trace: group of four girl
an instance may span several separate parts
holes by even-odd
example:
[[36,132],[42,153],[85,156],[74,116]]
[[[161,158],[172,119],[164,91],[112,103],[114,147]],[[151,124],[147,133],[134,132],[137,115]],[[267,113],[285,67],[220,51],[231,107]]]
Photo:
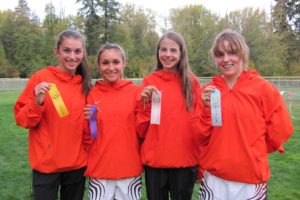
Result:
[[[242,36],[233,30],[225,30],[217,36],[211,51],[220,73],[202,90],[197,79],[190,69],[186,47],[183,37],[175,32],[168,32],[162,35],[157,45],[157,67],[155,71],[144,78],[141,87],[121,78],[126,64],[125,55],[122,48],[116,44],[105,44],[99,49],[97,61],[102,78],[92,88],[86,61],[83,35],[71,30],[66,30],[59,35],[55,52],[58,59],[58,66],[50,66],[33,74],[23,92],[15,104],[15,116],[17,124],[29,129],[29,158],[33,173],[34,199],[52,200],[57,199],[59,189],[61,199],[79,200],[83,198],[85,183],[85,176],[89,177],[89,200],[111,199],[132,200],[141,198],[141,176],[144,170],[147,195],[148,200],[189,200],[192,196],[194,184],[197,178],[201,179],[200,199],[247,199],[266,196],[266,183],[270,176],[267,153],[278,150],[283,153],[282,145],[294,130],[283,100],[275,87],[263,79],[255,72],[247,69],[247,65],[249,50]],[[222,126],[214,126],[211,122],[210,94],[218,90],[221,94],[221,108]],[[91,119],[96,120],[96,126],[91,127]],[[96,119],[92,112],[92,108],[96,108]],[[156,111],[156,120],[152,118]]]

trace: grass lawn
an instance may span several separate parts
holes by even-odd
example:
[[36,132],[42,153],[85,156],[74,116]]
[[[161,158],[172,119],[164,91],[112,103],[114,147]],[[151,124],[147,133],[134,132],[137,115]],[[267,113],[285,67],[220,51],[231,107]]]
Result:
[[15,124],[13,112],[13,106],[20,92],[0,92],[0,153],[1,151],[0,160],[0,167],[1,171],[0,176],[0,199],[4,200],[17,199],[23,200],[30,199],[31,171],[27,158],[27,130],[23,128],[16,126]]
[[[10,91],[8,92],[0,91],[0,174],[0,200],[30,200],[31,182],[31,170],[28,162],[27,153],[28,138],[27,136],[28,132],[26,129],[16,126],[15,123],[13,113],[13,106],[21,91]],[[271,178],[268,184],[268,199],[275,200],[289,200],[300,199],[300,138],[299,134],[300,130],[300,101],[296,101],[292,107],[293,111],[295,131],[292,137],[285,145],[286,154],[281,155],[277,153],[269,155],[271,170]],[[194,191],[193,200],[198,199],[198,184],[196,184]],[[142,200],[146,200],[144,188]]]

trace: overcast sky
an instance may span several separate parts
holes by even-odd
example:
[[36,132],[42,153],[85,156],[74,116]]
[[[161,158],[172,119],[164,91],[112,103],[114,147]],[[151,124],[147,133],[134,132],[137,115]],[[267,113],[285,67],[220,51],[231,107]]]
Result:
[[[256,8],[265,9],[269,14],[272,0],[117,0],[122,4],[128,3],[132,3],[139,7],[141,7],[145,9],[148,8],[152,10],[157,14],[161,16],[168,16],[169,12],[169,9],[182,7],[186,5],[195,4],[200,4],[210,10],[214,13],[222,15],[233,10],[241,9],[247,7],[252,7]],[[33,12],[38,15],[41,20],[44,16],[44,11],[46,3],[52,2],[58,12],[62,8],[63,8],[66,16],[70,14],[75,15],[80,5],[76,4],[76,0],[27,0],[28,5]],[[0,10],[10,9],[14,10],[18,3],[18,0],[0,0]]]

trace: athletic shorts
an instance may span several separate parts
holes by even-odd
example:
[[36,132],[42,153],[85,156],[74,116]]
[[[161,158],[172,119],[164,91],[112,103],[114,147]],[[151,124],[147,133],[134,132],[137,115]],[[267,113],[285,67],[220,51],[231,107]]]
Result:
[[96,179],[90,178],[89,185],[89,200],[115,200],[113,199],[120,200],[138,200],[141,198],[142,188],[142,180],[141,175],[137,177],[129,178],[116,180],[102,179]]
[[84,195],[85,185],[85,179],[84,172],[86,167],[78,169],[64,172],[48,173],[43,173],[33,170],[33,190],[34,200],[50,200],[57,199],[59,192],[60,194],[60,199],[82,200]]
[[267,183],[253,184],[249,184],[240,182],[228,181],[217,177],[213,175],[206,171],[205,170],[200,187],[199,194],[199,199],[202,200],[263,200],[267,199]]

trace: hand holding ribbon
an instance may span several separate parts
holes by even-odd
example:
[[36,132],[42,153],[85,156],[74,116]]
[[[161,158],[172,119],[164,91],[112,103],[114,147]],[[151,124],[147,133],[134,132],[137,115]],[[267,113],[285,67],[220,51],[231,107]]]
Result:
[[89,120],[89,125],[91,134],[91,138],[94,139],[98,138],[97,137],[98,130],[97,123],[97,113],[98,111],[96,105],[86,105],[86,107],[84,109],[84,113],[85,119]]
[[36,85],[34,89],[35,99],[36,104],[41,105],[43,104],[46,93],[47,93],[51,86],[51,83],[43,82],[42,82],[37,85]]

